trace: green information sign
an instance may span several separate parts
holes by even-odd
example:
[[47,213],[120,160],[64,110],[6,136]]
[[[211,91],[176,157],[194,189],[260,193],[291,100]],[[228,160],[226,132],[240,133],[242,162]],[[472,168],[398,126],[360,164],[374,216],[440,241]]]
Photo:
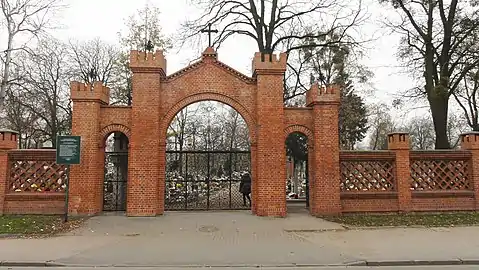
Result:
[[75,164],[80,164],[81,144],[81,136],[57,136],[56,155],[56,164],[64,164],[68,165]]

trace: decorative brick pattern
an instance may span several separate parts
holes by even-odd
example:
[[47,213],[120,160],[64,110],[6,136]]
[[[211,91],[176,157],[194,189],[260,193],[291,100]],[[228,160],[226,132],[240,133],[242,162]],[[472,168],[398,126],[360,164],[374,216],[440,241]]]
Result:
[[9,159],[9,181],[8,192],[64,192],[66,185],[66,178],[67,174],[66,167],[55,163],[55,155],[52,161],[50,157],[47,159],[37,158],[39,159],[33,159],[27,155],[22,157],[21,153],[12,153],[11,151]]
[[373,155],[367,156],[363,155],[359,156],[345,155],[343,153],[341,160],[341,179],[340,188],[341,192],[372,191],[377,192],[396,191],[396,186],[394,174],[394,159],[387,155],[383,157],[379,155]]
[[470,157],[466,155],[457,155],[455,152],[447,154],[428,152],[413,152],[411,155],[411,189],[417,191],[424,191],[428,190],[432,191],[445,190],[473,190],[473,185],[470,180],[469,171],[470,173],[469,165]]

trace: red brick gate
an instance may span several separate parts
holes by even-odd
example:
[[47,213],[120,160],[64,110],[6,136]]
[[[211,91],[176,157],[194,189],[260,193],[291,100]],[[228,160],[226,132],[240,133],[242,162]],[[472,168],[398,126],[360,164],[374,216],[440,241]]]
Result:
[[164,212],[165,158],[167,128],[175,115],[186,106],[198,101],[215,100],[231,106],[240,113],[248,125],[251,143],[253,213],[263,216],[286,216],[285,179],[285,135],[297,131],[306,134],[311,142],[311,166],[311,212],[316,213],[336,213],[340,212],[339,193],[331,191],[339,188],[339,175],[338,118],[339,93],[333,87],[320,91],[316,85],[308,95],[308,108],[285,108],[283,104],[283,76],[286,69],[286,54],[275,55],[262,61],[259,53],[255,54],[252,65],[254,71],[251,78],[218,61],[216,52],[209,47],[202,55],[201,60],[171,75],[166,76],[166,60],[162,52],[148,53],[131,51],[130,66],[133,73],[133,105],[129,107],[109,106],[109,89],[98,83],[92,86],[72,81],[71,96],[73,103],[73,134],[82,136],[82,164],[71,169],[70,206],[71,214],[95,214],[102,210],[103,149],[105,137],[112,132],[122,132],[129,138],[129,164],[127,214],[131,216],[150,216],[160,214]]
[[[100,83],[89,85],[77,82],[71,82],[71,97],[73,101],[72,134],[82,136],[82,163],[71,168],[69,211],[72,215],[96,214],[102,212],[103,206],[105,139],[112,132],[122,132],[129,140],[127,196],[127,216],[151,216],[164,213],[165,165],[166,136],[169,123],[180,110],[191,103],[207,100],[215,100],[231,106],[241,114],[249,127],[251,155],[253,213],[262,216],[286,216],[285,175],[285,139],[291,132],[300,132],[308,137],[310,213],[314,215],[353,212],[398,212],[452,210],[479,210],[479,132],[462,135],[462,151],[410,151],[408,134],[396,133],[388,135],[389,151],[339,151],[338,121],[339,91],[333,87],[319,89],[316,84],[306,93],[307,108],[284,108],[283,103],[283,76],[286,69],[286,54],[263,61],[258,53],[253,57],[253,77],[245,76],[217,60],[217,55],[211,47],[203,53],[201,60],[171,75],[166,76],[166,61],[161,51],[155,53],[131,52],[130,65],[133,72],[133,106],[109,106],[109,90]],[[35,213],[55,214],[63,212],[65,168],[54,163],[55,150],[17,150],[17,136],[14,131],[0,130],[0,215],[4,213],[14,214]]]

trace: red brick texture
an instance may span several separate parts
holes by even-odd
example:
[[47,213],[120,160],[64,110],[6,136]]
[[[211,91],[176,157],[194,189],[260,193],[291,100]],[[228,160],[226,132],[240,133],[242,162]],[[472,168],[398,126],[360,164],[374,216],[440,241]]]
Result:
[[163,144],[164,146],[165,141],[161,135],[160,128],[160,105],[163,101],[161,94],[161,82],[164,78],[166,66],[163,54],[160,50],[155,53],[132,52],[130,56],[130,66],[134,75],[132,84],[134,105],[132,107],[131,120],[132,118],[130,150],[127,203],[127,214],[130,216],[154,216],[163,212],[160,201],[160,167],[165,165]]
[[472,132],[461,135],[461,148],[471,153],[471,165],[469,169],[470,177],[473,184],[472,190],[473,192],[473,196],[475,200],[474,206],[475,210],[479,210],[479,133],[475,132]]
[[[25,192],[17,192],[12,189],[13,180],[7,172],[5,182],[2,182],[5,189],[1,194],[4,196],[4,200],[0,201],[5,203],[0,204],[3,208],[3,214],[62,214],[64,211],[64,204],[65,196],[64,189],[59,189],[58,191],[44,192],[33,191]],[[12,150],[8,152],[8,160],[5,164],[8,172],[13,161],[32,162],[46,166],[55,162],[55,150]],[[24,171],[25,177],[31,178],[29,183],[39,183]],[[48,172],[39,176],[44,178],[48,174],[53,172],[56,168],[52,168]]]
[[[353,212],[394,212],[456,210],[479,210],[479,135],[475,133],[462,135],[462,151],[417,152],[409,150],[409,134],[397,133],[389,134],[389,151],[339,151],[338,117],[340,97],[339,88],[332,86],[321,89],[316,83],[306,94],[307,107],[303,108],[285,108],[283,104],[283,77],[286,67],[286,54],[268,55],[255,54],[252,63],[253,73],[251,77],[242,74],[218,60],[218,56],[212,48],[207,48],[199,61],[166,77],[166,60],[161,50],[154,53],[131,51],[130,64],[133,75],[133,105],[121,107],[109,105],[109,89],[98,83],[91,85],[75,82],[71,83],[71,96],[73,103],[73,123],[72,134],[82,136],[82,156],[80,165],[73,165],[70,177],[69,211],[70,215],[92,215],[100,213],[103,207],[104,150],[106,137],[113,132],[123,132],[129,139],[127,216],[154,216],[164,213],[165,166],[166,136],[168,126],[175,115],[187,105],[204,100],[215,100],[231,106],[241,114],[248,125],[251,146],[252,210],[254,215],[281,217],[287,216],[286,198],[285,139],[290,133],[299,132],[308,137],[309,166],[310,210],[311,215],[326,215]],[[59,213],[63,211],[64,194],[60,192],[47,193],[35,192],[10,192],[9,164],[19,152],[11,149],[17,148],[16,135],[10,132],[0,132],[0,213]],[[54,151],[50,151],[43,159],[54,158]],[[46,155],[44,151],[35,150],[38,156]]]
[[340,95],[339,88],[335,87],[319,88],[316,83],[307,93],[306,102],[308,107],[312,107],[313,119],[313,145],[314,151],[312,163],[314,164],[314,171],[310,177],[311,195],[310,213],[313,215],[320,215],[339,214],[341,211],[340,194],[339,189],[340,181],[339,152],[339,130],[338,126]]
[[18,147],[17,138],[17,133],[9,130],[0,130],[0,215],[4,214],[5,201],[5,197],[7,192],[8,174],[8,151],[12,149],[16,149]]
[[411,197],[410,182],[411,174],[410,170],[409,135],[405,133],[394,133],[388,135],[388,149],[394,151],[395,155],[395,170],[396,183],[398,199],[399,211],[404,212],[409,212],[411,209]]

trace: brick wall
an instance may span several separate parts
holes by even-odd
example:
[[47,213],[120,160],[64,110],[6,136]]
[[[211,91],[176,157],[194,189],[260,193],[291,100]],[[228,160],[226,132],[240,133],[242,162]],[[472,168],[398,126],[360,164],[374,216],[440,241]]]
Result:
[[[408,133],[395,133],[388,136],[389,151],[375,152],[339,152],[338,116],[340,97],[339,89],[335,86],[319,87],[316,83],[306,94],[307,108],[283,108],[283,77],[286,67],[286,54],[268,55],[255,54],[252,63],[253,76],[246,76],[219,61],[216,52],[211,48],[207,48],[199,61],[166,77],[166,60],[162,51],[151,53],[131,51],[130,66],[133,73],[133,105],[121,107],[109,106],[109,89],[98,82],[92,85],[75,82],[71,83],[71,97],[73,101],[72,134],[82,136],[81,164],[71,167],[69,211],[71,215],[93,215],[101,212],[103,204],[104,144],[106,137],[113,132],[123,132],[129,140],[127,212],[128,216],[153,216],[164,212],[166,134],[168,126],[175,115],[186,106],[197,101],[214,100],[231,106],[240,113],[248,125],[251,145],[252,211],[255,215],[284,217],[287,213],[285,190],[285,138],[292,132],[300,132],[308,136],[309,164],[310,213],[314,215],[337,214],[344,212],[368,212],[454,210],[479,209],[479,134],[467,134],[462,137],[463,151],[431,152],[410,152]],[[64,199],[61,191],[54,192],[10,191],[10,160],[28,159],[42,165],[54,158],[54,152],[36,150],[29,152],[16,151],[16,138],[13,132],[0,132],[0,212],[59,213]],[[444,170],[454,170],[453,176]]]
[[65,192],[64,186],[66,173],[66,168],[62,165],[55,164],[55,150],[12,150],[8,152],[7,171],[5,187],[6,187],[4,201],[4,214],[64,214]]
[[389,134],[389,151],[342,151],[340,156],[341,164],[341,205],[343,213],[352,212],[398,212],[477,210],[477,183],[474,177],[477,173],[475,165],[473,146],[463,145],[463,151],[409,151],[409,134],[401,133]]

